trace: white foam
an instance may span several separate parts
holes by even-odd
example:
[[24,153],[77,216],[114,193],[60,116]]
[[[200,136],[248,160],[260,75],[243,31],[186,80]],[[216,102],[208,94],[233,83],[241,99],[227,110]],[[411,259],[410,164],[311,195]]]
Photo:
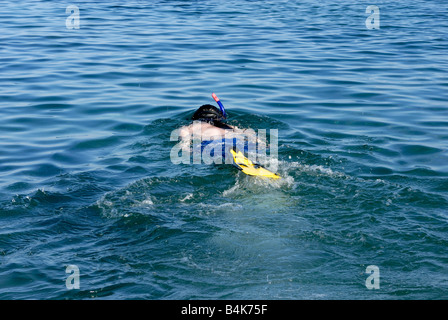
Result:
[[125,210],[117,208],[117,203],[122,206],[127,207],[135,207],[133,208],[142,207],[149,207],[155,204],[154,203],[150,196],[145,193],[145,198],[141,200],[136,199],[136,195],[129,190],[125,190],[124,194],[120,196],[117,196],[123,191],[121,190],[105,193],[100,199],[95,202],[96,206],[100,209],[103,216],[111,218],[122,217],[128,217],[131,215],[129,213],[125,212]]
[[331,168],[325,167],[321,165],[310,165],[302,164],[298,162],[282,162],[280,166],[283,170],[287,172],[291,169],[298,169],[302,172],[304,172],[314,174],[321,174],[334,177],[345,177],[347,176],[343,173],[338,171],[333,171]]
[[140,203],[145,206],[149,205],[153,205],[154,204],[152,200],[151,199],[148,199],[144,200]]
[[186,202],[184,201],[189,200],[193,197],[193,193],[188,193],[190,194],[187,194],[184,198],[179,201],[184,202]]

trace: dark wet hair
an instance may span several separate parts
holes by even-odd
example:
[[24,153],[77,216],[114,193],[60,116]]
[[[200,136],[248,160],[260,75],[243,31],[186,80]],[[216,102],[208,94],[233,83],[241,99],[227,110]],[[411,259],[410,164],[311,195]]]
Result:
[[221,110],[212,105],[208,104],[204,105],[202,105],[193,115],[192,120],[197,120],[207,122],[217,127],[225,129],[231,129],[231,127],[224,123],[223,122],[225,119]]
[[207,105],[202,105],[198,110],[197,109],[193,115],[192,120],[199,120],[206,119],[215,120],[219,120],[223,119],[223,115],[221,111],[222,110],[220,110],[214,106],[209,104],[205,104]]

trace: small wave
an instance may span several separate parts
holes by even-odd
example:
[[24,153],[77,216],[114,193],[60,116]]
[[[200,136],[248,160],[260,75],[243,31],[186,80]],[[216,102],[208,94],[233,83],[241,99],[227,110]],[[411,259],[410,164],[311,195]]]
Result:
[[331,177],[346,177],[348,176],[344,173],[336,171],[334,171],[330,168],[323,167],[322,165],[301,165],[300,167],[303,172],[314,173],[325,175]]
[[184,202],[193,198],[193,193],[188,193],[185,197],[180,200],[180,202]]
[[[324,176],[332,178],[349,178],[346,174],[321,165],[311,165],[294,162],[282,161],[274,159],[263,160],[259,162],[268,169],[270,169],[280,175],[281,179],[276,180],[263,178],[260,177],[248,176],[242,173],[239,174],[233,186],[223,192],[223,196],[230,196],[238,194],[242,190],[247,190],[253,192],[266,192],[266,188],[283,190],[287,190],[294,187],[296,184],[296,180],[299,174],[304,173],[309,175]],[[277,166],[279,170],[272,170],[272,168],[276,168]]]
[[36,206],[40,204],[48,204],[46,205],[56,204],[64,202],[71,201],[72,199],[70,196],[62,194],[58,192],[52,191],[47,191],[43,188],[38,188],[36,191],[29,195],[23,194],[18,194],[12,197],[11,202],[12,205],[16,206],[31,207]]
[[133,213],[144,213],[145,209],[150,208],[154,205],[154,203],[150,195],[145,192],[139,193],[132,192],[126,189],[122,189],[120,190],[107,193],[100,198],[95,204],[97,208],[101,211],[102,216],[109,218],[125,217],[129,217]]

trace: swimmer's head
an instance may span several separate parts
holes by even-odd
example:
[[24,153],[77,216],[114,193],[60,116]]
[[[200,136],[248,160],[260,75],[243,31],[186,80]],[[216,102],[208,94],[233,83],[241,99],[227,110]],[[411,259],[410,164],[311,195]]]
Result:
[[222,112],[217,108],[209,104],[205,104],[207,105],[202,105],[198,110],[197,109],[193,115],[192,120],[205,120],[203,121],[212,120],[223,120],[224,118]]
[[212,105],[208,104],[204,105],[202,105],[193,115],[192,120],[197,120],[207,122],[215,126],[223,128],[232,128],[222,122],[226,120],[225,119],[224,116],[221,110]]

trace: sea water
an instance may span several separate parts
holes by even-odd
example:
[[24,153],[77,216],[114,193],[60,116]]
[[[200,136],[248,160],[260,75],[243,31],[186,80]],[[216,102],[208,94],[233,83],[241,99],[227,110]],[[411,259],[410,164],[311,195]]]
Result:
[[[2,1],[0,14],[0,299],[448,299],[448,49],[448,4],[442,0],[392,1],[235,1]],[[173,164],[169,154],[176,142],[170,141],[172,131],[191,122],[192,113],[202,104],[214,104],[211,93],[215,92],[227,109],[228,123],[244,129],[278,130],[278,153],[264,159],[266,165],[277,158],[280,180],[272,181],[247,176],[231,165]]]

